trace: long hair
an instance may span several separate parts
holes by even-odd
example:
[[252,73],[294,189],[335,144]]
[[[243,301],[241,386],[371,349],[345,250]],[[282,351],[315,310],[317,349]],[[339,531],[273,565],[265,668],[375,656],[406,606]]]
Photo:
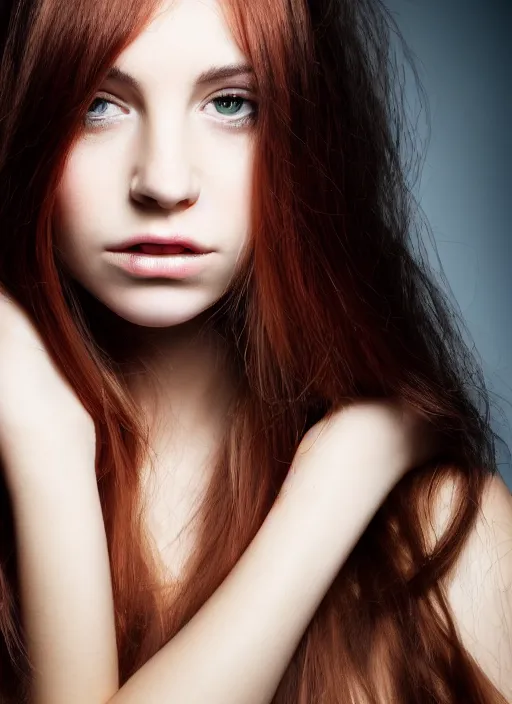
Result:
[[[111,560],[121,685],[186,624],[223,581],[259,529],[278,494],[302,435],[327,412],[349,399],[392,396],[403,399],[432,420],[447,442],[443,458],[410,471],[389,494],[338,574],[306,630],[273,698],[274,704],[340,704],[363,690],[369,702],[381,702],[375,672],[376,643],[390,644],[390,701],[405,704],[486,704],[505,701],[459,641],[442,587],[475,525],[485,485],[497,470],[488,394],[479,362],[463,339],[463,318],[428,268],[420,235],[418,252],[413,251],[413,233],[430,232],[407,182],[406,154],[411,152],[398,65],[392,61],[392,33],[399,38],[423,96],[414,64],[393,19],[378,0],[223,0],[222,9],[235,39],[254,67],[258,99],[250,245],[229,290],[212,309],[208,323],[222,335],[232,351],[238,382],[210,484],[196,515],[200,535],[180,581],[158,590],[157,559],[142,518],[141,468],[149,453],[148,432],[124,376],[122,339],[111,334],[112,315],[59,266],[52,235],[55,194],[73,144],[81,135],[83,117],[109,68],[158,10],[157,0],[16,0],[11,13],[0,68],[0,283],[31,315],[57,365],[95,420],[97,433],[96,470]],[[0,686],[4,702],[20,702],[27,694],[31,668],[21,624],[12,507],[4,484],[0,488]],[[452,519],[438,543],[428,550],[422,506],[432,507],[437,489],[447,477],[458,485]]]

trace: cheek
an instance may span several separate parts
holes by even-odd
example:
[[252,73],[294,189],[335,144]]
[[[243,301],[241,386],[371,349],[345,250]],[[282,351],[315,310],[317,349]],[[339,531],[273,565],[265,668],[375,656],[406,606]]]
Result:
[[225,218],[231,219],[234,225],[236,222],[237,230],[240,226],[245,230],[249,224],[251,214],[253,171],[253,162],[252,155],[246,144],[241,153],[234,154],[232,159],[223,161],[223,179],[218,178],[217,193],[219,208]]
[[58,229],[73,230],[85,212],[86,208],[86,204],[90,207],[90,200],[86,180],[82,177],[79,168],[78,170],[72,162],[68,164],[56,193],[55,214],[55,223]]
[[196,151],[193,156],[202,179],[201,187],[213,186],[217,193],[220,203],[237,196],[237,199],[245,197],[250,188],[252,176],[254,157],[254,148],[249,134],[230,134],[231,130],[226,129],[227,134],[222,132],[218,133],[210,129],[196,141]]
[[55,237],[61,239],[65,232],[68,240],[67,245],[75,239],[82,239],[85,233],[95,230],[98,225],[98,220],[105,211],[105,199],[109,197],[110,190],[106,184],[102,184],[95,175],[98,170],[97,163],[93,170],[85,159],[73,158],[68,161],[56,194],[54,217]]

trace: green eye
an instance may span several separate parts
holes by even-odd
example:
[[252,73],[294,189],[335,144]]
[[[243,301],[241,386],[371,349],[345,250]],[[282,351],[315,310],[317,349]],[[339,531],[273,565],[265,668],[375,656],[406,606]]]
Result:
[[231,93],[224,93],[213,98],[209,102],[214,104],[217,115],[225,116],[226,118],[240,116],[239,119],[232,119],[220,120],[227,126],[231,126],[235,127],[244,125],[255,120],[256,112],[256,103],[243,96]]
[[222,111],[226,110],[225,114],[232,115],[237,113],[240,109],[243,104],[247,101],[239,96],[223,96],[214,99],[213,101]]

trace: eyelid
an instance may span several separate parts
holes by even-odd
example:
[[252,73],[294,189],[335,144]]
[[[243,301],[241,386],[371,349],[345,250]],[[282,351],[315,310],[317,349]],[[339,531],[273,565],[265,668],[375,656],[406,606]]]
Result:
[[[218,88],[209,95],[205,100],[206,102],[215,98],[219,94],[243,92],[245,98],[245,94],[249,94],[248,99],[256,100],[255,93],[255,89],[251,82],[247,81],[242,85],[234,86],[229,86],[222,88]],[[99,90],[95,96],[95,98],[102,97],[106,97],[114,102],[126,102],[106,90]]]
[[236,88],[228,88],[215,91],[212,95],[208,96],[202,103],[202,105],[206,105],[214,100],[225,96],[227,97],[232,96],[241,98],[250,103],[255,104],[257,101],[255,96],[251,92],[246,89]]

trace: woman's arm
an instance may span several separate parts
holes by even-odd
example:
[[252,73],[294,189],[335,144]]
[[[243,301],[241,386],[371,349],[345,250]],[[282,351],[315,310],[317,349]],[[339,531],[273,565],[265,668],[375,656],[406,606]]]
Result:
[[25,617],[33,658],[40,673],[35,681],[35,704],[68,702],[94,704],[158,704],[169,701],[250,704],[270,702],[296,647],[323,596],[382,501],[411,461],[386,431],[367,414],[358,425],[348,423],[346,412],[328,427],[320,423],[304,437],[280,495],[255,538],[229,576],[193,619],[117,692],[117,667],[110,579],[103,523],[95,484],[91,452],[68,436],[68,449],[46,437],[30,444],[37,452],[18,451],[9,465],[19,551]]
[[27,312],[0,288],[0,456],[13,510],[20,582],[22,617],[29,655],[35,668],[30,704],[102,704],[118,690],[118,664],[110,570],[105,531],[95,472],[96,434],[94,422],[54,362]]
[[[111,700],[111,704],[163,704],[168,701],[186,704],[266,704],[270,702],[307,626],[335,577],[386,496],[405,471],[427,455],[424,443],[407,450],[404,432],[387,410],[379,407],[376,413],[368,405],[368,410],[336,418],[328,427],[319,423],[302,442],[280,495],[254,539],[224,582],[183,629],[130,678]],[[420,440],[420,434],[409,424],[409,439]],[[318,430],[327,430],[319,438]]]
[[[57,442],[48,435],[30,441],[9,460],[8,474],[14,517],[20,582],[22,615],[29,656],[35,668],[31,689],[31,704],[103,704],[119,689],[118,664],[110,568],[105,531],[94,468],[94,455],[68,431]],[[44,471],[33,472],[35,465]]]
[[[224,704],[264,704],[270,702],[302,635],[334,577],[387,493],[388,483],[360,481],[369,475],[341,443],[335,457],[329,455],[330,445],[317,443],[307,454],[302,443],[279,497],[255,538],[225,581],[192,620],[119,690],[111,585],[104,527],[93,467],[93,454],[67,432],[63,439],[48,433],[23,445],[13,442],[7,469],[16,527],[24,622],[29,652],[36,669],[32,690],[32,704],[162,704],[166,702]],[[337,488],[332,484],[338,466]],[[338,471],[343,456],[343,473]]]

